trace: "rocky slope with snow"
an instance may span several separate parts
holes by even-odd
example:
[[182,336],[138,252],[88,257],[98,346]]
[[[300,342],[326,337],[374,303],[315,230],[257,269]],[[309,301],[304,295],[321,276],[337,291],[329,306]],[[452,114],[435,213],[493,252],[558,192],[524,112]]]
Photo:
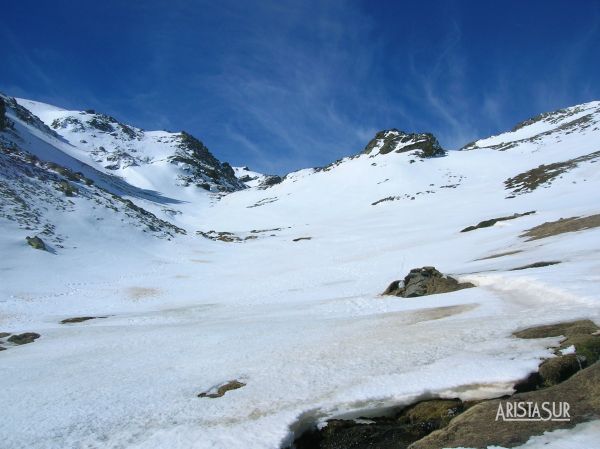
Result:
[[[546,323],[587,318],[600,324],[600,283],[597,260],[600,243],[600,208],[596,200],[600,185],[600,101],[541,115],[518,125],[514,130],[469,144],[461,151],[444,151],[433,135],[390,130],[379,132],[363,151],[321,168],[302,169],[277,179],[219,162],[200,141],[188,134],[144,131],[93,111],[67,111],[50,105],[2,96],[6,111],[0,136],[0,265],[0,334],[36,333],[35,341],[20,345],[0,336],[3,416],[0,427],[3,444],[10,448],[282,448],[301,431],[330,417],[364,416],[424,398],[483,399],[513,392],[513,384],[534,370],[560,338],[518,340],[513,331]],[[380,296],[390,282],[403,278],[414,268],[431,266],[453,279],[476,287],[420,297]],[[25,238],[37,236],[47,243],[47,250],[34,249]],[[571,434],[562,433],[556,439],[565,442]],[[598,426],[584,425],[586,435]]]

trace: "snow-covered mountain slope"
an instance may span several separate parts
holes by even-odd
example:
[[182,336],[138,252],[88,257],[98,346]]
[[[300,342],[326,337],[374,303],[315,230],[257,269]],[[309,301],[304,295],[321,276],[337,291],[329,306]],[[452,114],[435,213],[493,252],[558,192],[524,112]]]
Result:
[[[137,187],[150,189],[167,188],[171,191],[175,188],[192,186],[211,191],[233,191],[244,187],[237,179],[231,166],[217,160],[201,141],[185,132],[177,133],[162,131],[144,131],[138,128],[121,123],[112,117],[91,110],[83,111],[68,111],[42,103],[23,99],[17,99],[18,103],[38,117],[49,127],[54,130],[71,145],[69,154],[107,173],[112,171]],[[163,180],[171,180],[164,184]]]
[[[62,128],[52,129],[53,116],[29,123],[9,112],[16,129],[1,132],[2,138],[21,148],[16,156],[3,153],[0,176],[12,187],[11,169],[24,178],[33,165],[21,166],[26,151],[79,172],[103,189],[71,197],[75,210],[40,210],[77,244],[52,253],[32,249],[23,241],[27,231],[1,216],[0,332],[38,332],[42,336],[32,344],[8,347],[0,353],[2,419],[0,425],[3,444],[10,448],[280,448],[291,440],[292,432],[318,419],[406,403],[429,396],[480,398],[511,392],[513,383],[535,369],[553,341],[515,339],[510,334],[517,328],[577,318],[600,320],[600,280],[598,276],[600,159],[599,101],[547,114],[499,137],[476,141],[472,151],[439,151],[427,135],[408,135],[395,130],[380,133],[365,150],[321,169],[307,169],[288,174],[279,183],[248,188],[220,196],[172,182],[175,177],[148,172],[148,184],[137,183],[134,174],[143,164],[110,170],[90,157],[91,150]],[[159,204],[173,211],[170,222],[189,231],[168,240],[143,231],[117,210],[94,222],[90,199],[106,191],[131,201],[163,220]],[[431,265],[477,287],[447,294],[405,299],[379,296],[390,282],[423,265]],[[197,396],[235,379],[246,385],[217,399]],[[78,323],[59,324],[65,317],[107,317]],[[48,176],[61,175],[41,161],[34,164]],[[516,270],[536,262],[561,263]],[[476,227],[482,221],[504,217],[491,225]],[[562,218],[574,218],[540,228],[535,227]],[[36,174],[28,183],[39,187],[42,182]]]

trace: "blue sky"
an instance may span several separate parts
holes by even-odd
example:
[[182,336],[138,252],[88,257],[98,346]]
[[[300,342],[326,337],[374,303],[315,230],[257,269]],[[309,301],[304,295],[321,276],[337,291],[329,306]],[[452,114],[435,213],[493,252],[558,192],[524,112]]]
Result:
[[36,99],[72,109],[93,108],[145,129],[186,130],[202,139],[218,158],[269,173],[283,173],[299,168],[321,165],[361,150],[377,130],[395,127],[406,131],[433,132],[445,148],[455,149],[474,139],[497,133],[537,113],[600,98],[600,3],[596,1],[537,0],[496,2],[470,1],[311,1],[264,0],[172,1],[38,1],[22,0],[4,3],[0,31],[0,90],[10,95]]

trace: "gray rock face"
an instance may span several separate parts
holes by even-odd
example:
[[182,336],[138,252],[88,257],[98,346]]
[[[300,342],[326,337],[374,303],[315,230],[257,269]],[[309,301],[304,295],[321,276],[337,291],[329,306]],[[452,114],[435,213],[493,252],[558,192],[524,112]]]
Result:
[[391,283],[382,295],[390,295],[403,297],[405,298],[422,296],[450,292],[466,288],[475,287],[470,283],[460,283],[455,279],[449,276],[446,276],[433,267],[429,266],[412,269],[402,282],[398,280]]

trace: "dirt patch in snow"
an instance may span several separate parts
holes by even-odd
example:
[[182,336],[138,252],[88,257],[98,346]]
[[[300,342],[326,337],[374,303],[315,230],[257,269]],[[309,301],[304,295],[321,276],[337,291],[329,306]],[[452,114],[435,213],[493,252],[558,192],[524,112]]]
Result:
[[546,222],[528,230],[520,235],[528,241],[535,240],[549,237],[565,233],[574,232],[594,228],[600,226],[600,214],[596,214],[584,217],[578,217],[562,218],[556,221]]
[[160,294],[160,290],[155,288],[139,287],[128,287],[126,291],[130,299],[136,300],[140,300],[158,296]]

